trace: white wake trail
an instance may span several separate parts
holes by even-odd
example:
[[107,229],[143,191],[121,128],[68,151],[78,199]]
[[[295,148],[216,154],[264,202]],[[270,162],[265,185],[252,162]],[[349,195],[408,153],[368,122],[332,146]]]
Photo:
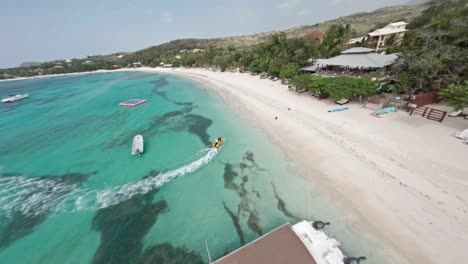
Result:
[[123,185],[100,190],[91,190],[87,188],[80,188],[77,183],[67,184],[54,181],[54,179],[41,179],[29,178],[22,176],[10,176],[0,179],[0,185],[2,190],[0,193],[0,210],[4,211],[8,214],[18,211],[25,215],[38,215],[49,212],[92,211],[111,206],[131,198],[136,195],[145,194],[162,186],[174,179],[194,172],[211,161],[217,155],[218,149],[207,149],[205,154],[200,158],[188,164],[173,170],[165,172],[134,182]]
[[[183,176],[194,172],[211,161],[217,153],[217,149],[209,149],[203,157],[177,169],[161,173],[157,175],[143,179],[139,181],[103,190],[82,195],[77,198],[75,204],[77,210],[93,210],[108,207],[114,205],[130,198],[136,195],[145,194],[153,190],[161,187],[170,181],[177,177]],[[94,200],[96,204],[91,204],[91,208],[89,208],[89,202]]]

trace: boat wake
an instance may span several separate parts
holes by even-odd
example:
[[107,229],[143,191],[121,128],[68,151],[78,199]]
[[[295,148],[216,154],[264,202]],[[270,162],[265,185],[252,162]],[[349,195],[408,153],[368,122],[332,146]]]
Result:
[[6,212],[7,215],[18,212],[24,215],[39,215],[54,212],[66,212],[93,211],[111,206],[131,198],[136,195],[145,194],[153,190],[160,188],[175,178],[189,174],[194,172],[211,161],[217,155],[218,149],[210,149],[204,150],[204,155],[200,158],[176,169],[150,176],[140,180],[122,185],[99,190],[92,190],[80,187],[80,183],[66,181],[62,179],[53,179],[56,177],[40,178],[30,178],[18,175],[9,175],[0,177],[0,210]]

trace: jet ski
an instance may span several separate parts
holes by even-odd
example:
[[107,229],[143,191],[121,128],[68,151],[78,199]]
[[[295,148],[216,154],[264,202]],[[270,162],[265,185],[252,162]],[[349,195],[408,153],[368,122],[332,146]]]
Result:
[[213,148],[219,149],[222,145],[224,141],[224,139],[220,137],[218,138],[213,142],[212,147]]

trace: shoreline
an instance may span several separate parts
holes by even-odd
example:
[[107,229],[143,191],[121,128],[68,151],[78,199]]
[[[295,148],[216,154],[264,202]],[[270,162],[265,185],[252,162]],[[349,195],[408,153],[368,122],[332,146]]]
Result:
[[56,74],[43,75],[27,77],[20,77],[12,79],[4,79],[0,80],[0,84],[2,82],[19,81],[24,80],[38,79],[49,78],[65,76],[76,76],[88,74],[109,73],[119,72],[132,71],[149,71],[147,70],[151,68],[120,68],[122,69],[106,70],[102,70],[79,72]]
[[285,153],[288,159],[304,178],[311,180],[311,184],[318,183],[334,197],[342,207],[350,207],[352,224],[375,235],[391,252],[396,252],[410,263],[460,263],[468,256],[463,247],[468,243],[468,196],[465,183],[468,178],[468,170],[462,158],[468,156],[468,149],[452,136],[458,129],[400,112],[389,118],[376,118],[370,115],[371,111],[356,104],[347,105],[351,110],[336,114],[327,113],[328,109],[338,107],[334,104],[288,91],[287,86],[268,80],[264,80],[245,74],[226,72],[222,73],[199,69],[144,69],[140,70],[157,73],[172,74],[195,81],[217,93],[240,114],[255,122]]
[[359,229],[372,234],[389,252],[395,252],[409,263],[463,263],[468,256],[464,246],[468,244],[468,169],[466,163],[468,148],[451,135],[460,129],[399,112],[389,118],[376,118],[370,115],[371,111],[356,104],[348,104],[349,111],[328,114],[327,110],[338,106],[326,100],[320,101],[307,94],[299,94],[288,91],[287,86],[268,80],[263,80],[246,73],[216,72],[199,69],[146,68],[142,67],[31,77],[1,81],[11,81],[73,75],[130,71],[140,71],[163,74],[171,74],[197,82],[220,96],[228,106],[244,117],[253,122],[273,140],[286,154],[286,159],[301,176],[329,193],[340,206],[346,209],[346,220]]

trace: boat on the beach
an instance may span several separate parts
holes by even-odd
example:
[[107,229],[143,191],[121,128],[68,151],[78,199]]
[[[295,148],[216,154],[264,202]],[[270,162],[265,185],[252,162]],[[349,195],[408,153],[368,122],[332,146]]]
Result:
[[141,135],[137,135],[133,138],[132,151],[131,155],[140,155],[142,154],[144,150],[144,145],[143,138]]
[[373,112],[373,114],[374,116],[382,118],[383,117],[387,117],[393,114],[397,111],[397,108],[395,107],[389,107],[381,109],[380,109]]
[[27,98],[29,97],[29,94],[20,94],[16,95],[11,95],[8,97],[2,99],[1,102],[4,103],[12,102]]
[[224,139],[220,137],[218,138],[213,142],[212,147],[213,148],[219,149],[222,145],[224,141]]

